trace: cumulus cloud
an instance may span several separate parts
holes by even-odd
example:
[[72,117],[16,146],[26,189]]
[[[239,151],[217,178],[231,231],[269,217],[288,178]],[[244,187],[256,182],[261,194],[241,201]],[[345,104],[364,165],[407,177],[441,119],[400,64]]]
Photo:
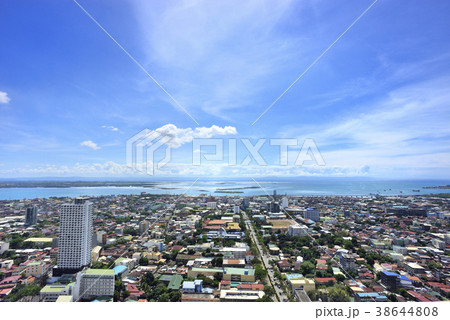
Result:
[[102,128],[111,130],[112,131],[117,131],[115,132],[119,131],[119,129],[113,126],[109,126],[103,125]]
[[10,102],[10,98],[9,98],[7,93],[5,92],[0,91],[0,103],[6,104]]
[[215,136],[236,135],[237,131],[235,127],[229,126],[221,127],[214,125],[210,127],[198,127],[194,129],[190,128],[179,128],[172,124],[168,124],[154,130],[163,136],[170,137],[170,141],[167,143],[173,148],[178,148],[184,144],[192,142],[196,138],[211,138]]
[[[356,168],[332,166],[262,166],[254,165],[246,166],[242,165],[232,166],[224,163],[220,164],[210,164],[208,163],[197,166],[185,163],[170,163],[157,170],[157,176],[188,177],[188,176],[207,177],[228,177],[232,176],[245,177],[289,177],[298,176],[311,177],[332,176],[336,177],[349,176],[363,176],[367,175],[369,168],[365,167]],[[76,164],[74,166],[56,165],[49,165],[31,168],[0,169],[0,175],[7,177],[11,176],[18,177],[56,176],[103,177],[115,177],[124,176],[129,177],[148,176],[146,172],[146,166],[153,165],[150,163],[142,163],[137,166],[139,170],[125,164],[120,164],[112,161],[108,161],[104,163]]]
[[86,140],[88,141],[84,141],[79,144],[82,146],[84,146],[89,148],[93,150],[97,150],[101,148],[97,144],[90,140]]

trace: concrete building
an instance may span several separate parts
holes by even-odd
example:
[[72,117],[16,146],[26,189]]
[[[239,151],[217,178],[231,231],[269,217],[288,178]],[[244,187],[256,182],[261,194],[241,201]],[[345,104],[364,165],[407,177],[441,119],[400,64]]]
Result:
[[37,208],[35,204],[34,206],[27,208],[25,218],[25,226],[29,226],[34,225],[37,223]]
[[399,285],[399,275],[396,273],[383,270],[382,272],[381,270],[381,283],[387,288],[392,290],[396,290]]
[[4,253],[5,251],[9,250],[9,243],[5,242],[0,242],[0,255]]
[[240,207],[238,206],[234,206],[233,209],[233,213],[238,214],[240,213]]
[[97,243],[97,244],[102,245],[106,244],[107,239],[107,235],[105,231],[98,231],[97,233],[96,231]]
[[245,259],[246,252],[250,249],[247,248],[233,247],[224,247],[226,248],[221,248],[220,251],[224,256],[224,257],[228,257],[236,259]]
[[182,289],[183,293],[202,293],[203,285],[203,280],[195,280],[193,281],[185,281],[184,280]]
[[267,211],[270,213],[279,213],[280,211],[280,207],[278,203],[271,201],[273,202],[268,202],[267,205]]
[[405,271],[412,275],[414,275],[418,274],[418,275],[426,273],[425,272],[425,268],[416,263],[406,263],[404,267]]
[[149,226],[149,222],[144,220],[139,223],[139,234],[143,234],[148,230]]
[[213,276],[217,273],[221,273],[225,272],[221,269],[215,268],[196,268],[194,267],[188,271],[188,277],[192,277],[196,278],[199,274],[202,274],[206,276]]
[[307,226],[303,225],[296,224],[294,225],[290,225],[288,231],[288,235],[291,236],[298,236],[302,237],[307,236],[308,232],[308,230]]
[[102,248],[101,246],[95,246],[92,250],[92,262],[95,262],[99,260],[97,259],[99,259]]
[[250,200],[248,198],[244,198],[242,201],[242,205],[241,203],[243,210],[244,210],[248,209],[250,205]]
[[289,201],[287,197],[283,197],[281,201],[281,208],[282,210],[288,208],[289,204]]
[[41,262],[31,262],[27,264],[25,270],[25,274],[27,277],[31,275],[34,276],[39,277],[41,276],[48,270],[47,266],[44,262],[40,261]]
[[357,266],[356,267],[355,259],[353,256],[347,253],[341,253],[339,256],[340,263],[342,268],[346,271],[355,271]]
[[256,300],[261,298],[265,295],[264,291],[260,290],[242,290],[230,289],[228,290],[221,290],[220,293],[220,301],[237,302],[247,302],[256,301]]
[[87,300],[102,296],[113,297],[114,293],[115,279],[114,270],[108,269],[85,269],[77,274],[76,282],[73,295],[75,301],[82,299],[87,299]]
[[232,281],[245,282],[254,282],[255,280],[255,271],[254,269],[234,268],[224,268],[224,272],[223,277],[224,280]]
[[314,220],[312,221],[319,222],[320,220],[320,213],[319,209],[307,208],[304,215],[304,218],[307,219]]
[[443,241],[439,239],[433,239],[432,241],[432,245],[436,248],[442,250],[443,250],[446,248],[446,244],[445,241]]
[[53,284],[47,285],[43,288],[41,289],[40,294],[40,300],[44,302],[55,302],[61,296],[65,296],[70,297],[73,293],[74,282],[67,284]]
[[217,203],[215,202],[207,202],[207,208],[210,209],[216,209],[217,207]]
[[293,291],[296,289],[302,289],[306,292],[310,291],[315,290],[315,282],[313,279],[301,278],[294,278],[292,279],[288,279],[288,282],[290,286]]
[[128,270],[130,272],[134,269],[135,265],[135,261],[133,259],[121,257],[115,261],[115,265],[118,266],[125,266]]
[[75,273],[81,270],[90,264],[92,259],[91,245],[92,239],[92,217],[93,207],[92,203],[82,198],[78,198],[71,204],[65,204],[60,207],[60,230],[58,256],[58,265],[55,271],[55,275],[60,275],[64,273]]

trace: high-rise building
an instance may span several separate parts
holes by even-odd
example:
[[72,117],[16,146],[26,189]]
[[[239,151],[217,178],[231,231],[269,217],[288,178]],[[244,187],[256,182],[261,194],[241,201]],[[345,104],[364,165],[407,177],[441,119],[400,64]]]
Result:
[[96,234],[97,240],[97,244],[104,244],[102,245],[106,244],[106,241],[107,235],[105,231],[97,231]]
[[150,224],[149,223],[148,221],[144,220],[139,223],[139,232],[141,235],[145,233],[148,229]]
[[92,219],[93,207],[92,203],[83,198],[78,198],[71,204],[63,204],[60,209],[60,230],[58,254],[58,264],[55,275],[66,273],[75,273],[83,269],[83,267],[88,266],[91,262],[92,237],[93,227]]
[[32,207],[28,207],[26,212],[25,221],[25,226],[29,226],[33,225],[37,223],[37,208],[34,204]]
[[283,197],[281,203],[281,208],[283,209],[288,208],[289,204],[289,201],[287,197]]
[[250,200],[248,198],[244,198],[241,205],[243,209],[244,210],[248,209],[250,205]]
[[305,212],[304,218],[307,219],[309,219],[316,222],[320,221],[320,213],[319,209],[307,208]]
[[278,203],[274,202],[267,202],[267,211],[270,213],[276,213],[280,212],[280,207]]

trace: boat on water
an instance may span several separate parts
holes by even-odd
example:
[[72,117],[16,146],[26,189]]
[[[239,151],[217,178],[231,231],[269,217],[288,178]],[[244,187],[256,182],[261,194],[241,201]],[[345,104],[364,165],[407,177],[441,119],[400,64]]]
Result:
[[414,189],[411,191],[416,192],[420,192],[420,189]]

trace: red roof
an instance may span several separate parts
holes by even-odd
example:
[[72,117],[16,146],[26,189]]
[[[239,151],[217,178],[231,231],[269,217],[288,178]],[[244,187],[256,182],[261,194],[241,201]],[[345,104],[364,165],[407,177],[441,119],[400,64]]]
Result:
[[246,284],[242,283],[237,286],[237,289],[248,290],[264,290],[264,285],[262,284]]
[[4,284],[14,282],[16,282],[21,279],[21,275],[16,275],[18,276],[11,276],[4,279],[0,282],[0,284]]
[[409,290],[406,292],[415,298],[422,302],[429,302],[431,301],[420,294],[414,291],[410,290]]
[[131,284],[127,284],[126,289],[127,287],[127,289],[130,293],[130,295],[143,295],[145,292],[141,290],[140,290],[135,286],[137,285]]
[[14,287],[10,287],[8,288],[0,289],[0,296],[6,295],[10,293],[10,292],[13,288]]

